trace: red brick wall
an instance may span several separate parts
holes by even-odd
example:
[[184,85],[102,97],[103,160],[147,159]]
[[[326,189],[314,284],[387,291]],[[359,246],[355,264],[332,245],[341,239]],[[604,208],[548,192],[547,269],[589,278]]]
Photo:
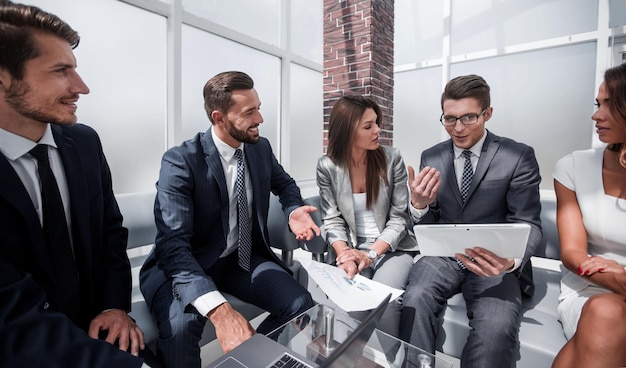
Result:
[[335,101],[344,94],[371,95],[381,107],[383,116],[381,143],[388,146],[393,145],[393,60],[394,0],[324,0],[324,149],[327,145],[327,134],[330,111]]

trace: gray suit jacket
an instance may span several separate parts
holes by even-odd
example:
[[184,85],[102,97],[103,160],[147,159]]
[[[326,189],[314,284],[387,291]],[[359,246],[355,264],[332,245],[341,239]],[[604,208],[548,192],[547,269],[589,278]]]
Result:
[[[417,251],[417,244],[412,229],[412,223],[408,209],[408,201],[407,172],[399,150],[394,148],[384,147],[388,162],[387,169],[389,185],[382,182],[374,208],[376,223],[380,233],[379,239],[383,240],[392,246],[390,250]],[[345,241],[353,248],[356,244],[356,227],[353,204],[352,187],[348,170],[338,166],[327,156],[323,156],[318,160],[317,169],[317,184],[320,189],[320,209],[326,234],[327,242],[330,245],[337,241]]]
[[491,223],[524,222],[531,226],[531,230],[522,264],[515,272],[519,279],[521,290],[528,295],[532,295],[534,291],[530,258],[537,252],[542,236],[540,216],[541,207],[539,193],[540,176],[539,169],[532,147],[506,138],[497,136],[488,131],[470,188],[466,202],[462,201],[454,168],[454,157],[452,140],[448,140],[436,145],[422,153],[420,167],[430,166],[435,168],[441,172],[441,184],[436,200],[419,223]]

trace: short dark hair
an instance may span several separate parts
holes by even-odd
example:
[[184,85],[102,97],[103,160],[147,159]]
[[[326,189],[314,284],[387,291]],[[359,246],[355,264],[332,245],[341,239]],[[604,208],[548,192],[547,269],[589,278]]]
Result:
[[211,122],[214,123],[211,115],[212,111],[217,110],[224,113],[234,104],[231,98],[233,90],[249,90],[254,88],[254,83],[251,77],[244,72],[234,71],[226,71],[218,74],[208,80],[203,89],[204,103],[205,110]]
[[67,41],[72,48],[77,47],[80,40],[78,33],[56,15],[44,11],[37,7],[14,3],[6,0],[1,0],[0,5],[0,68],[6,69],[15,79],[22,80],[25,62],[38,56],[40,51],[34,38],[35,32],[42,32],[55,35]]
[[[609,108],[613,116],[621,125],[622,129],[626,130],[626,63],[607,69],[604,74],[604,81],[609,97]],[[619,144],[612,144],[608,146],[608,148],[619,153],[620,164],[624,167],[626,167],[626,146],[623,142]]]
[[478,100],[482,108],[484,109],[490,106],[490,88],[486,81],[481,77],[477,75],[472,74],[454,78],[447,83],[441,97],[441,106],[443,110],[444,101],[449,100],[458,100],[466,98],[474,98]]

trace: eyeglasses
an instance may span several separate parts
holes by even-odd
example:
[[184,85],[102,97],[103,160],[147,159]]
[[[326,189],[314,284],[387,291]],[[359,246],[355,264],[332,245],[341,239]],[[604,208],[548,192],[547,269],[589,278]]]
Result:
[[458,120],[464,125],[472,125],[478,122],[480,116],[486,113],[487,107],[478,114],[467,114],[461,117],[447,116],[442,115],[440,118],[440,121],[443,126],[455,126]]

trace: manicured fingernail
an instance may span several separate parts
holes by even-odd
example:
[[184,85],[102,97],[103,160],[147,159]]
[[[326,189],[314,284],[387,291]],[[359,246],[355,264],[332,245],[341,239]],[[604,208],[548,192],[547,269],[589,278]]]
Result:
[[598,271],[600,272],[604,271],[604,268],[599,268]]
[[578,269],[578,273],[579,275],[583,275],[583,271],[581,267],[579,265]]
[[584,273],[584,275],[589,275],[590,274],[590,270],[586,270]]

